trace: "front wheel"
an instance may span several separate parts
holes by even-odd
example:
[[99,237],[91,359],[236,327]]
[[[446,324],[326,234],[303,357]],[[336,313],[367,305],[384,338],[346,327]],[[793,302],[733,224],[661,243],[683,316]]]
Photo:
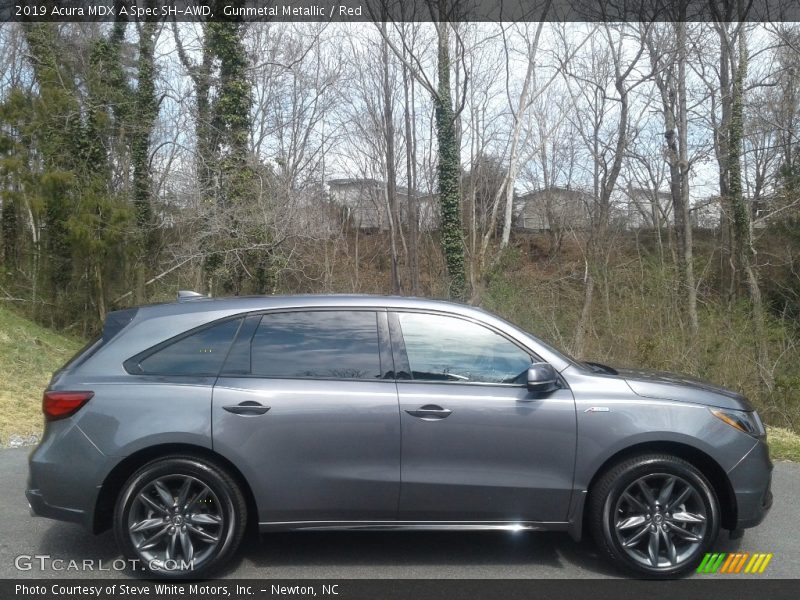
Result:
[[174,456],[156,460],[145,465],[130,477],[118,498],[114,519],[115,536],[124,554],[142,568],[159,577],[202,577],[221,566],[235,551],[243,537],[246,521],[246,503],[236,482],[223,470],[212,463],[198,458],[186,456]]
[[590,528],[600,547],[615,561],[640,575],[651,577],[665,577],[683,574],[694,568],[716,539],[719,531],[719,508],[717,498],[711,485],[699,470],[686,461],[671,455],[653,454],[629,459],[613,467],[601,477],[591,491],[589,510]]

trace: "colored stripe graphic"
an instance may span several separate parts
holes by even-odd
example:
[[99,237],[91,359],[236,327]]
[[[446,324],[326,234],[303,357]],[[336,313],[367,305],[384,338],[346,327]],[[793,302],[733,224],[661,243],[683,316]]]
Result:
[[771,553],[767,554],[760,568],[759,573],[763,573],[773,556],[773,555],[774,554]]
[[746,561],[750,555],[748,554],[750,553],[742,553],[740,560],[737,563],[734,572],[738,574],[741,571],[744,566]]
[[759,574],[764,572],[767,566],[773,557],[773,553],[756,553],[752,554],[744,552],[736,553],[707,553],[697,568],[696,572],[703,574],[724,573],[731,574],[746,573]]
[[705,570],[709,561],[710,561],[711,554],[707,553],[706,553],[704,557],[698,567],[696,571],[698,573],[705,573]]
[[698,565],[697,573],[716,573],[719,569],[728,554],[724,553],[707,553],[699,566]]
[[725,573],[729,572],[729,569],[732,563],[736,560],[738,560],[739,555],[735,553],[727,554],[727,558],[724,562],[720,570],[721,573]]
[[754,554],[744,571],[746,573],[755,572],[759,565],[762,559],[762,554]]

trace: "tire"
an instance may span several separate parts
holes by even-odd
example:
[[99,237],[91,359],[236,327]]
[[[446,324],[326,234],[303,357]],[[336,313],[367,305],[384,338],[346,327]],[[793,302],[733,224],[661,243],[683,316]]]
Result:
[[114,515],[114,533],[120,549],[136,568],[155,576],[166,578],[202,578],[220,568],[236,551],[244,535],[247,521],[247,506],[240,488],[231,476],[213,462],[191,456],[168,456],[148,463],[135,472],[126,482],[117,500]]
[[712,485],[698,469],[684,460],[668,454],[648,454],[627,459],[613,466],[602,475],[590,491],[588,525],[601,552],[633,574],[650,578],[674,577],[688,572],[695,568],[717,538],[720,525],[719,503]]

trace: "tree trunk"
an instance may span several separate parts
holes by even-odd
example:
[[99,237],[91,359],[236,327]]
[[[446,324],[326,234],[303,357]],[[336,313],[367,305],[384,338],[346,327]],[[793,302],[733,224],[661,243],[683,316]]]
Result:
[[744,29],[740,29],[738,35],[738,64],[735,71],[732,89],[731,116],[729,135],[729,167],[730,201],[733,213],[733,239],[734,263],[744,276],[751,305],[751,314],[756,345],[756,359],[762,384],[770,391],[773,386],[773,380],[769,365],[764,309],[757,273],[754,263],[756,257],[753,242],[749,204],[743,195],[741,164],[742,154],[742,140],[744,133],[743,97],[748,68],[748,56],[747,41]]
[[585,267],[585,288],[584,301],[576,330],[572,347],[572,352],[578,359],[582,358],[585,351],[585,340],[590,326],[594,292],[594,278],[590,271],[590,267],[587,260]]
[[[652,67],[657,74],[655,80],[661,96],[665,129],[665,137],[670,176],[670,189],[674,215],[674,229],[677,242],[677,262],[681,291],[679,295],[692,335],[696,335],[698,328],[696,290],[693,266],[693,244],[689,205],[688,125],[686,83],[686,22],[678,21],[672,25],[675,36],[676,65],[661,69],[662,52],[648,39]],[[658,228],[660,245],[660,222],[657,190],[654,190],[655,198],[653,205],[653,225]]]
[[460,211],[460,170],[459,149],[457,144],[450,86],[450,67],[447,13],[447,0],[439,0],[438,47],[438,88],[435,115],[438,150],[438,184],[441,213],[441,241],[447,269],[449,294],[452,299],[461,300],[466,299],[466,283],[464,257],[464,242]]
[[135,98],[135,119],[132,124],[131,149],[133,168],[133,202],[137,228],[135,258],[135,300],[137,304],[144,303],[146,298],[145,282],[154,266],[153,262],[156,252],[154,241],[152,203],[151,199],[152,187],[150,167],[150,138],[157,115],[157,102],[155,94],[155,72],[154,55],[156,31],[156,23],[143,23],[140,28],[138,68],[138,82]]
[[719,182],[721,205],[721,218],[720,227],[723,246],[721,268],[721,279],[723,287],[728,288],[723,291],[729,302],[735,298],[738,285],[735,264],[733,221],[733,208],[731,204],[730,184],[729,180],[730,170],[730,127],[732,112],[732,97],[733,93],[730,74],[731,68],[731,55],[730,40],[727,29],[728,23],[717,23],[720,40],[720,67],[719,71],[720,87],[721,118],[716,137],[716,148],[719,167]]
[[8,271],[13,272],[18,267],[19,257],[19,229],[20,213],[18,205],[19,203],[16,197],[19,193],[15,190],[9,189],[0,195],[0,200],[2,200],[2,210],[0,218],[2,222],[0,229],[2,233],[2,251],[3,267]]
[[384,116],[385,152],[387,183],[386,188],[389,220],[391,255],[391,288],[393,294],[402,294],[399,268],[398,245],[397,239],[400,222],[397,199],[395,152],[395,142],[392,99],[389,76],[389,50],[386,35],[386,22],[384,21],[381,26],[383,30],[382,57],[382,73]]
[[413,78],[409,78],[407,66],[403,65],[403,83],[405,98],[404,114],[406,141],[406,163],[408,187],[407,204],[407,225],[409,232],[408,268],[410,273],[411,294],[415,296],[419,295],[419,274],[418,251],[419,223],[416,172],[416,138],[414,130],[415,117],[413,104],[414,100],[414,83]]
[[[535,82],[536,57],[540,38],[545,23],[544,18],[538,24],[533,44],[528,49],[528,64],[516,114],[514,114],[514,125],[513,129],[508,172],[505,188],[505,205],[503,227],[500,246],[502,250],[509,245],[513,216],[514,186],[519,170],[519,142],[525,113],[530,103],[531,89]],[[542,17],[546,16],[550,6],[549,0],[543,10]]]
[[[681,243],[681,254],[683,278],[686,291],[686,308],[692,334],[696,336],[699,326],[697,308],[697,299],[693,260],[693,236],[691,218],[689,210],[690,199],[689,194],[688,126],[686,79],[686,24],[684,20],[675,24],[677,29],[678,63],[678,109],[679,131],[679,168],[681,173],[680,184],[680,206],[675,206],[676,216],[680,208],[683,229],[680,237]],[[676,217],[676,227],[678,222]]]

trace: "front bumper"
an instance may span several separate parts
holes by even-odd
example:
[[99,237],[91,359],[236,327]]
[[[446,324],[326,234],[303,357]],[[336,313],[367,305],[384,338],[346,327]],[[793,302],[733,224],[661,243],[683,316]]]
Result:
[[772,506],[773,499],[771,484],[773,465],[769,457],[768,445],[763,441],[758,441],[753,447],[728,474],[729,479],[736,499],[736,529],[741,529],[755,527],[761,523]]

